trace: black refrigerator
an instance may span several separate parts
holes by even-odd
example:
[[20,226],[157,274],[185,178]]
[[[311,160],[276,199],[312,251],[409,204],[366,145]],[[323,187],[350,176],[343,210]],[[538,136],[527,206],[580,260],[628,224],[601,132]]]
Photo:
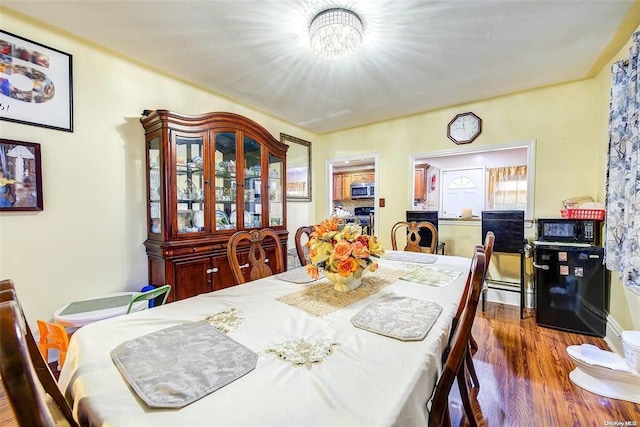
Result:
[[563,244],[555,242],[534,242],[534,258],[536,298],[536,322],[541,326],[583,334],[604,337],[606,332],[606,320],[609,308],[609,285],[605,268],[603,264],[604,249],[598,246]]

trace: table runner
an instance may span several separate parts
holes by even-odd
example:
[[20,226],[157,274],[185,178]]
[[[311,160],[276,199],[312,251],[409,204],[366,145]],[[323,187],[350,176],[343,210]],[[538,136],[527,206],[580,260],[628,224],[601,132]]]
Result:
[[258,355],[219,331],[214,327],[204,322],[190,322],[160,330],[125,342],[111,351],[112,360],[133,389],[144,402],[151,407],[162,408],[181,408],[240,378],[255,368]]
[[347,307],[377,293],[383,288],[392,284],[402,275],[402,271],[389,268],[379,268],[377,271],[363,275],[361,286],[352,291],[344,292],[339,292],[334,290],[333,285],[328,279],[324,279],[317,284],[302,290],[276,298],[277,300],[316,316],[322,316],[343,308]]

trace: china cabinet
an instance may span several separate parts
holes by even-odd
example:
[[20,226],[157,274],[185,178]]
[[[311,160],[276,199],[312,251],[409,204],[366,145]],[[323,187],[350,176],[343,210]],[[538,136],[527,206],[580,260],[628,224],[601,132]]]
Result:
[[[274,229],[280,238],[284,253],[287,245],[286,214],[286,144],[281,143],[259,124],[245,117],[231,113],[212,113],[190,116],[163,110],[145,111],[141,120],[145,133],[146,148],[148,237],[145,243],[149,261],[149,281],[153,285],[172,284],[171,298],[177,300],[235,285],[226,255],[226,245],[231,235],[237,230],[269,227]],[[267,255],[274,254],[275,246],[266,248]]]

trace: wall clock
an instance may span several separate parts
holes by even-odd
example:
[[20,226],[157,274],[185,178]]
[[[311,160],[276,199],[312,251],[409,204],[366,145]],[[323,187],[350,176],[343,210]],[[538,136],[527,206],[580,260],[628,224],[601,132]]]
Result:
[[470,143],[478,137],[482,130],[482,120],[477,116],[471,112],[467,112],[465,113],[458,114],[448,123],[447,130],[447,137],[457,144],[463,144]]

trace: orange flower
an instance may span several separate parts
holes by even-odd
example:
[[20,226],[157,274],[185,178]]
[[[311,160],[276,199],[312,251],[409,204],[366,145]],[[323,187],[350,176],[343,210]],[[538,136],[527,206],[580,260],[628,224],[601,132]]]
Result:
[[360,241],[356,241],[353,245],[352,254],[357,258],[368,258],[370,255],[367,245],[365,245]]
[[336,217],[331,217],[327,219],[327,227],[330,231],[334,231],[338,230],[338,218]]
[[353,258],[348,258],[338,263],[338,272],[341,276],[345,277],[349,276],[352,272],[356,271],[358,267],[358,265],[355,259]]
[[345,240],[341,240],[336,243],[334,247],[334,258],[339,261],[342,261],[346,259],[350,256],[352,250],[351,243]]
[[314,279],[317,279],[319,276],[319,271],[317,267],[311,264],[307,264],[305,268],[308,275]]
[[368,247],[369,245],[369,237],[366,235],[359,235],[356,240],[357,242],[361,242],[363,245]]

